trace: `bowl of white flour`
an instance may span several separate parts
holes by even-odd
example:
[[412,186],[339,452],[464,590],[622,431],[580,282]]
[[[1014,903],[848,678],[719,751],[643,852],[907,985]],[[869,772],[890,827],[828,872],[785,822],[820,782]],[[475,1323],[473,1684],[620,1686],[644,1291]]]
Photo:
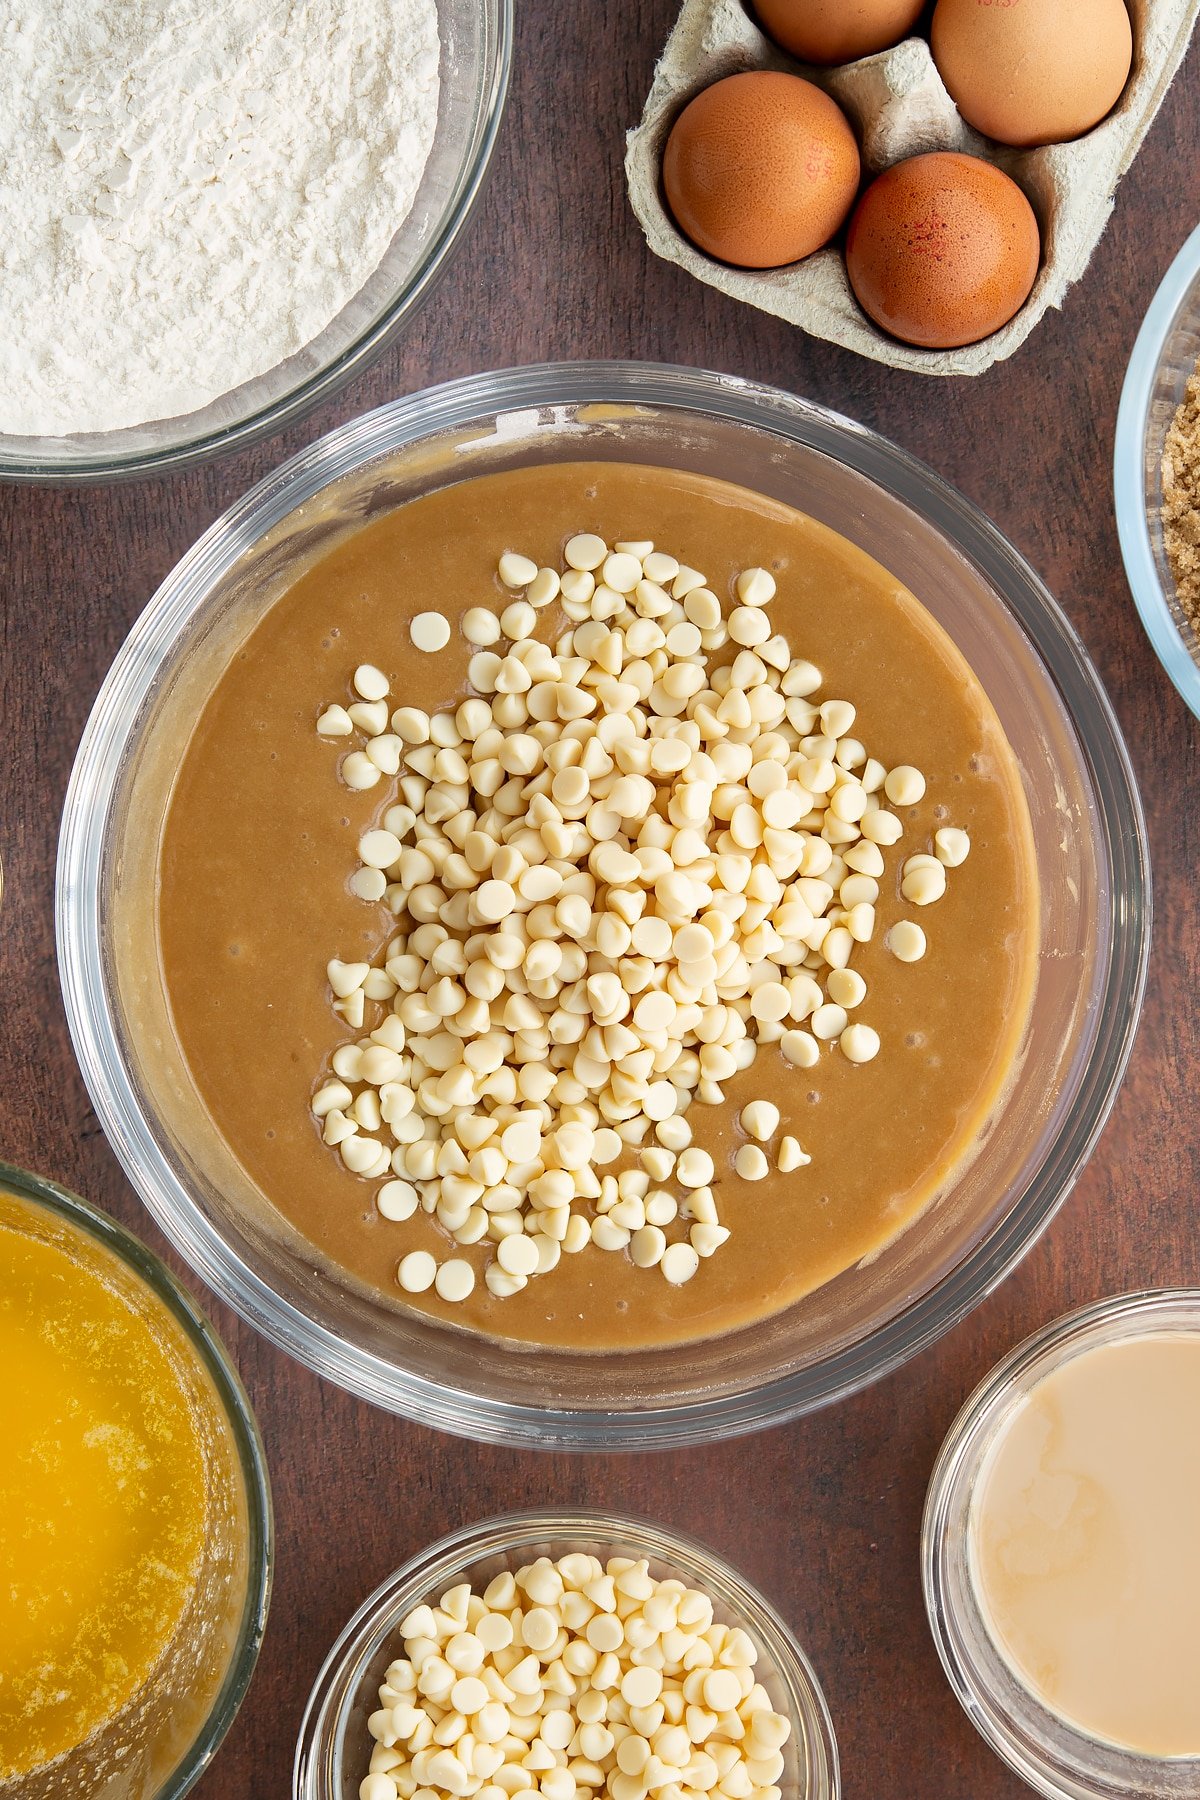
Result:
[[0,26],[0,317],[0,479],[100,479],[191,463],[264,434],[326,398],[382,351],[426,294],[465,224],[481,186],[503,109],[511,51],[511,0],[121,0],[40,0]]

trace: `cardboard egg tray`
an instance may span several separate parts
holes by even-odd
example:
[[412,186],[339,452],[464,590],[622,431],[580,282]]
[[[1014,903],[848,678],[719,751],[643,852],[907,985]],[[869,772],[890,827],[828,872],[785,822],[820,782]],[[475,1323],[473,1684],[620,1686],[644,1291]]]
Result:
[[[709,284],[831,342],[892,366],[938,375],[977,374],[1016,351],[1049,308],[1060,306],[1069,286],[1082,275],[1110,216],[1116,185],[1132,161],[1187,48],[1200,0],[1130,0],[1135,42],[1134,68],[1119,105],[1108,118],[1079,141],[1028,150],[1007,149],[984,138],[964,123],[939,76],[927,40],[917,37],[862,61],[822,71],[798,64],[762,33],[741,0],[686,0],[659,62],[640,124],[628,134],[625,163],[630,199],[652,251]],[[663,200],[660,171],[666,136],[683,105],[697,92],[724,76],[754,68],[799,72],[829,92],[847,113],[859,136],[865,181],[900,159],[932,150],[958,150],[991,160],[1017,181],[1033,204],[1042,231],[1043,262],[1028,302],[1010,323],[981,343],[948,351],[919,350],[894,340],[871,323],[853,297],[838,241],[789,268],[761,271],[742,270],[717,262],[693,246],[677,228]]]

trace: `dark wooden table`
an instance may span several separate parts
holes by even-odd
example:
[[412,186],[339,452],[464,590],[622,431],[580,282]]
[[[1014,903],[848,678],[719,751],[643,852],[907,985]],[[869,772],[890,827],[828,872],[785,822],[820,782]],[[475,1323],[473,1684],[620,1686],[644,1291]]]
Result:
[[1156,878],[1157,927],[1149,998],[1130,1074],[1096,1155],[1060,1217],[1000,1292],[931,1351],[885,1382],[834,1409],[764,1436],[680,1455],[580,1457],[508,1453],[434,1435],[365,1406],[286,1359],[201,1290],[242,1372],[263,1426],[275,1489],[279,1537],[275,1594],[265,1646],[250,1695],[200,1793],[204,1800],[284,1800],[301,1709],[328,1645],[361,1598],[397,1564],[444,1530],[520,1504],[604,1503],[657,1517],[701,1535],[763,1586],[795,1628],[821,1677],[837,1727],[847,1800],[1013,1800],[1026,1791],[983,1746],[943,1680],[922,1614],[916,1549],[924,1488],[937,1447],[961,1400],[995,1360],[1038,1325],[1088,1298],[1146,1283],[1199,1283],[1200,927],[1192,883],[1200,858],[1200,802],[1190,799],[1198,729],[1155,662],[1126,591],[1113,520],[1109,466],[1120,380],[1138,325],[1162,272],[1200,215],[1200,49],[1187,61],[1118,197],[1115,215],[1086,276],[1015,357],[978,379],[937,382],[863,362],[725,298],[649,256],[626,201],[621,172],[622,132],[638,117],[675,0],[521,7],[513,89],[487,196],[448,275],[403,343],[320,415],[236,458],[176,478],[92,490],[0,489],[1,850],[8,880],[0,922],[0,1154],[66,1182],[129,1223],[179,1267],[126,1183],[94,1120],[70,1048],[54,966],[52,895],[57,819],[76,744],[97,687],[132,621],[165,573],[204,528],[257,478],[318,433],[391,396],[472,371],[545,359],[617,355],[703,365],[773,382],[863,420],[929,461],[982,505],[1047,580],[1079,628],[1114,698],[1144,788]]

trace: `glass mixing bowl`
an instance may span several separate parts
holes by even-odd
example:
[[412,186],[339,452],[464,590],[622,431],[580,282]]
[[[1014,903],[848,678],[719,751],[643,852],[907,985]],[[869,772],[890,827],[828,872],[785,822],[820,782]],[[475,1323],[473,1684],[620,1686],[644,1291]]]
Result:
[[512,0],[437,0],[441,46],[439,107],[434,139],[414,203],[371,279],[315,340],[284,362],[190,414],[102,433],[40,438],[0,433],[0,479],[35,481],[104,480],[177,468],[244,446],[315,408],[365,369],[392,342],[430,292],[468,220],[481,191],[502,116],[511,63],[513,28]]
[[214,1408],[221,1427],[208,1423],[204,1432],[208,1495],[207,1535],[192,1593],[168,1648],[141,1688],[113,1718],[55,1761],[0,1786],[7,1800],[52,1800],[69,1792],[98,1800],[180,1800],[206,1770],[228,1730],[249,1687],[266,1626],[273,1562],[272,1506],[264,1451],[252,1409],[223,1344],[166,1267],[146,1246],[102,1212],[56,1184],[0,1161],[0,1191],[29,1204],[40,1235],[69,1247],[79,1234],[96,1247],[97,1267],[143,1316],[165,1312],[179,1330],[180,1375],[194,1393],[198,1417],[205,1420]]
[[[61,979],[76,1050],[102,1125],[148,1207],[190,1265],[251,1322],[304,1362],[370,1400],[430,1425],[497,1442],[598,1448],[678,1445],[761,1428],[847,1394],[907,1359],[959,1319],[1004,1277],[1068,1194],[1108,1113],[1128,1056],[1142,999],[1149,931],[1148,871],[1140,801],[1118,727],[1084,650],[1055,602],[1019,555],[973,507],[917,461],[861,427],[784,393],[713,373],[647,365],[583,363],[480,375],[395,402],[334,432],[263,481],[212,528],[174,570],[132,631],[100,693],[81,744],[65,807],[56,898]],[[990,694],[1024,772],[1042,892],[1040,976],[1027,1046],[1011,1091],[970,1165],[919,1220],[881,1252],[772,1318],[683,1350],[595,1355],[484,1341],[353,1286],[264,1205],[203,1117],[174,1042],[155,962],[155,855],[181,745],[217,671],[301,564],[364,519],[451,480],[529,462],[585,457],[699,470],[792,504],[861,545],[918,595],[954,639]]]
[[1118,531],[1127,577],[1143,626],[1164,669],[1193,713],[1200,717],[1200,640],[1179,603],[1165,548],[1161,516],[1163,498],[1162,459],[1166,435],[1200,355],[1200,227],[1187,240],[1162,281],[1143,322],[1126,373],[1117,420],[1114,456],[1114,490]]
[[643,1520],[583,1509],[565,1513],[535,1510],[487,1521],[449,1535],[404,1565],[366,1600],[336,1641],[313,1687],[299,1737],[293,1779],[293,1800],[355,1800],[373,1748],[367,1727],[387,1665],[398,1655],[400,1623],[414,1606],[436,1598],[464,1579],[479,1591],[498,1574],[545,1556],[554,1559],[572,1552],[647,1559],[655,1579],[679,1578],[709,1595],[719,1622],[744,1628],[760,1652],[755,1674],[770,1695],[773,1708],[791,1720],[793,1733],[784,1748],[785,1767],[778,1784],[788,1800],[838,1800],[841,1786],[833,1726],[817,1678],[796,1639],[766,1600],[720,1557],[696,1541]]

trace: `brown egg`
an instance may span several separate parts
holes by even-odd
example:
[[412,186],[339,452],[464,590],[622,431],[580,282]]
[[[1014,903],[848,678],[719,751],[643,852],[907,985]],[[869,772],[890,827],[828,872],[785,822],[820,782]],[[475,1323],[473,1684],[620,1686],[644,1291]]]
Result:
[[784,49],[807,63],[822,65],[846,63],[892,47],[913,30],[926,0],[756,0],[756,12],[763,29]]
[[857,192],[861,164],[856,141],[847,119],[833,100],[801,77],[775,72],[748,72],[722,79],[697,95],[682,112],[671,130],[664,155],[663,178],[668,203],[680,228],[698,247],[722,261],[748,268],[771,268],[795,262],[823,246],[842,225]]
[[957,153],[943,152],[916,156],[887,169],[864,193],[850,224],[845,251],[849,278],[861,306],[879,326],[901,340],[927,348],[949,348],[973,343],[995,332],[1017,313],[1030,292],[1039,266],[1040,236],[1033,210],[1020,188],[992,163]]
[[1132,29],[1125,0],[951,0],[938,0],[931,28],[932,53],[942,78],[964,119],[982,133],[1005,144],[1024,147],[1068,141],[1090,130],[1109,113],[1122,94],[1132,62]]

